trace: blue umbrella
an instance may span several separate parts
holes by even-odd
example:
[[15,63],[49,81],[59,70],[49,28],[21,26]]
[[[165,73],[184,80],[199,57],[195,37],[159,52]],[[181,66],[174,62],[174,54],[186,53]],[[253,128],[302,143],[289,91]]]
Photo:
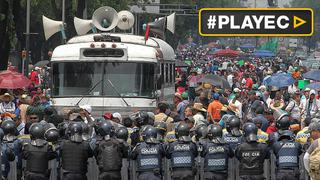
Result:
[[295,80],[296,81],[290,74],[281,73],[278,73],[273,75],[267,79],[266,80],[266,85],[270,86],[274,86],[279,88],[291,86],[290,85],[294,84]]
[[304,74],[303,75],[304,78],[313,80],[318,81],[320,81],[320,70],[312,70]]
[[320,89],[320,83],[318,82],[314,83],[312,83],[307,85],[305,88],[315,89],[314,90]]
[[243,44],[245,45],[241,45],[240,48],[247,48],[248,49],[255,48],[255,46],[251,44]]
[[255,51],[253,54],[253,56],[258,57],[273,57],[276,55],[272,52],[267,50],[257,50],[259,51]]

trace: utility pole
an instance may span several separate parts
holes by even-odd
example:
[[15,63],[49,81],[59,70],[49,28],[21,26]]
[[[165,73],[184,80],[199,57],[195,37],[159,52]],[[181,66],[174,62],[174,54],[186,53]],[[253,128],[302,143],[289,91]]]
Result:
[[26,55],[25,62],[22,63],[24,63],[23,67],[25,67],[24,72],[25,76],[29,77],[28,76],[29,72],[29,62],[30,58],[29,60],[30,40],[30,12],[31,0],[27,0],[26,22],[26,34],[25,32],[26,38],[26,43],[25,41],[26,45],[25,44],[26,48]]

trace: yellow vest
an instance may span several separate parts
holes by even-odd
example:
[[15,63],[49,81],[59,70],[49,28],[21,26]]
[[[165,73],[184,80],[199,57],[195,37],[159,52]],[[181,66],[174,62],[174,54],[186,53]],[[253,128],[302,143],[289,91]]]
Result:
[[268,139],[268,134],[260,129],[259,128],[257,134],[258,142],[261,143],[267,143]]

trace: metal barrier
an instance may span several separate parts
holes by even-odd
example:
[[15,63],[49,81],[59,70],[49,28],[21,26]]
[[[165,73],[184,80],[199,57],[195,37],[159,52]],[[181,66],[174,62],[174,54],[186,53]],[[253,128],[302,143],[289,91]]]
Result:
[[[137,180],[138,178],[137,168],[136,161],[125,159],[123,159],[123,165],[121,170],[122,180]],[[264,175],[266,178],[266,180],[275,180],[276,176],[276,157],[271,153],[270,160],[264,161]],[[231,158],[233,159],[229,159],[228,168],[228,180],[239,180],[240,176],[239,175],[239,161],[235,158]],[[88,179],[93,180],[98,180],[99,172],[96,162],[95,158],[90,158],[88,161],[88,171],[87,175]],[[171,180],[170,161],[169,159],[164,158],[162,162],[163,162],[163,180]],[[56,160],[51,160],[49,163],[49,168],[51,169],[50,180],[59,180],[58,176],[59,172],[57,170],[58,165]],[[197,161],[198,173],[195,180],[204,180],[204,159],[197,157]],[[10,163],[10,171],[8,176],[8,180],[17,180],[17,159]],[[300,173],[300,180],[309,180],[308,173],[304,170],[303,159],[304,153],[300,157],[300,163],[299,167]]]
[[15,160],[9,163],[10,165],[10,171],[9,171],[7,179],[10,180],[16,180],[17,178],[17,165],[18,157],[16,156]]

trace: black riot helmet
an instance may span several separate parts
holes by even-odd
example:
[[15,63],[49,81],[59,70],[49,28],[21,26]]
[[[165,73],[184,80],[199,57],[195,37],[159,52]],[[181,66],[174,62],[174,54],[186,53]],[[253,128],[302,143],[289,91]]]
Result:
[[39,123],[33,123],[29,129],[30,137],[33,140],[40,139],[44,139],[45,128],[43,124]]
[[179,138],[189,136],[190,130],[190,129],[187,123],[181,122],[180,122],[176,128],[175,133],[177,138]]
[[196,132],[195,136],[197,140],[201,139],[201,138],[205,139],[207,136],[207,126],[204,124],[200,124],[202,125],[198,125],[196,128]]
[[144,130],[143,135],[143,140],[148,143],[153,143],[157,142],[157,129],[155,127],[151,126],[147,126]]
[[214,124],[212,124],[208,126],[207,135],[210,140],[214,139],[215,138],[222,138],[223,132],[222,127],[220,125]]
[[[231,116],[228,120],[228,122],[227,131],[233,135],[234,136],[241,136],[240,127],[241,123],[239,118],[235,116]],[[229,131],[228,129],[229,127]]]
[[276,126],[278,129],[279,130],[288,130],[290,126],[290,121],[288,116],[284,116],[282,117],[278,120],[276,122]]
[[135,122],[135,123],[137,127],[141,127],[148,124],[149,120],[149,116],[147,112],[143,111],[141,111],[133,115],[133,117],[132,117]]
[[84,141],[88,141],[90,138],[90,128],[88,124],[84,122],[80,122],[82,126],[83,134],[82,132],[82,137]]
[[257,137],[258,128],[257,127],[254,123],[245,123],[243,126],[244,136],[246,141],[249,142],[256,142],[258,138]]
[[15,135],[16,129],[16,123],[15,125],[14,121],[10,120],[6,120],[2,122],[1,127],[3,129],[4,135],[10,134],[11,135]]
[[123,139],[121,140],[127,141],[129,134],[128,129],[125,127],[119,127],[116,131],[116,137],[119,139]]
[[100,124],[100,126],[98,130],[98,134],[103,137],[105,136],[109,136],[110,137],[114,135],[114,127],[110,121],[111,120],[104,120],[106,121],[102,121]]
[[66,122],[61,122],[63,123],[58,124],[57,128],[59,132],[59,136],[65,138],[66,139],[68,135],[67,132],[68,134],[68,126],[70,125]]
[[162,122],[157,122],[155,126],[157,130],[158,134],[161,134],[159,135],[164,136],[167,130],[167,126],[165,122],[161,121]]
[[280,136],[278,140],[281,141],[282,139],[286,139],[290,140],[294,139],[294,133],[292,131],[288,130],[284,130],[280,133],[279,134]]
[[74,142],[81,142],[83,141],[82,137],[82,133],[83,131],[82,126],[80,122],[73,122],[69,124],[68,129],[68,133],[70,136],[70,140]]
[[58,141],[59,137],[59,133],[58,129],[54,128],[56,127],[52,127],[48,129],[47,129],[45,133],[44,134],[45,141],[46,140],[49,142],[54,143]]

